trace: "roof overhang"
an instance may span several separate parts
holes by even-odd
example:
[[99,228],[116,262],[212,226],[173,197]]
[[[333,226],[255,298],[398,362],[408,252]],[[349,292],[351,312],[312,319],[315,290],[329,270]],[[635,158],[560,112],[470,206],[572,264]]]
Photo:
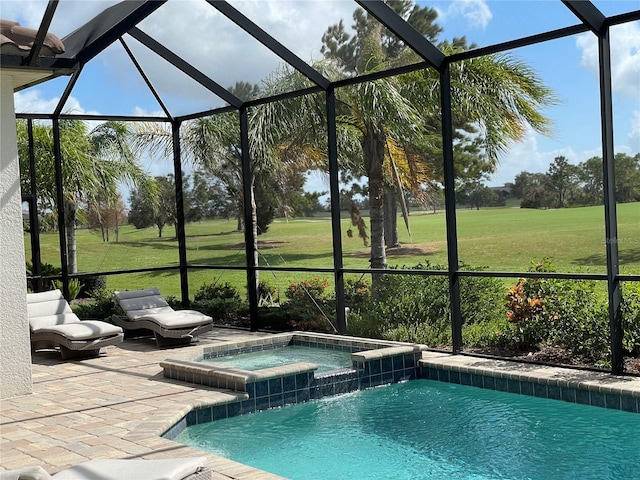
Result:
[[39,66],[27,66],[23,64],[24,57],[17,55],[0,55],[0,74],[13,77],[14,81],[14,91],[18,91],[47,81],[60,76],[69,76],[79,70],[79,62],[72,59],[68,59],[40,57]]

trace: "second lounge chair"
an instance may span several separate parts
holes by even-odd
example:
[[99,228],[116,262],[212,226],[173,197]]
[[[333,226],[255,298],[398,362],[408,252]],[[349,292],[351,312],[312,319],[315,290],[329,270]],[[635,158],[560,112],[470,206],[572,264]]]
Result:
[[125,330],[125,334],[142,330],[151,331],[154,335],[158,346],[171,346],[188,344],[197,340],[198,335],[213,329],[213,322],[211,317],[194,310],[174,310],[161,295],[157,287],[147,289],[131,291],[114,292],[114,301],[124,310],[125,316],[117,315],[112,315],[112,321]]

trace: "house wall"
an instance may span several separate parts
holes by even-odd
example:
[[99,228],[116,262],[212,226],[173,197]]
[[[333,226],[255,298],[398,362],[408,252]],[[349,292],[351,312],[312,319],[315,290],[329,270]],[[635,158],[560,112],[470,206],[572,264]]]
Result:
[[0,399],[9,398],[32,393],[31,357],[26,298],[25,263],[21,200],[14,103],[14,82],[12,77],[0,71],[0,372]]

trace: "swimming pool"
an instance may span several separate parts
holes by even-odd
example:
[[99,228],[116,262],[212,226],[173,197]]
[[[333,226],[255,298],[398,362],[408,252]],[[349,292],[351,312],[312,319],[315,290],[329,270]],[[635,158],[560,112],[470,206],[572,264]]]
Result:
[[324,372],[352,367],[351,353],[347,351],[322,349],[299,345],[288,345],[280,348],[275,348],[247,353],[243,353],[221,356],[202,360],[203,362],[224,367],[231,367],[251,371],[282,366],[299,362],[313,363],[317,365],[317,372]]
[[316,479],[459,479],[574,479],[637,478],[640,459],[640,415],[632,413],[429,380],[414,380],[391,385],[201,424],[185,428],[174,440],[295,480]]

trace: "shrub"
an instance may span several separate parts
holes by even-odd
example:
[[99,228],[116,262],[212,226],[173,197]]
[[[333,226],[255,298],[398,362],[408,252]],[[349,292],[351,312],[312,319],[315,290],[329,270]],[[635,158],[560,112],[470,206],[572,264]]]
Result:
[[109,320],[113,314],[123,315],[123,311],[117,306],[113,300],[113,292],[105,289],[93,291],[92,301],[72,305],[73,312],[82,319],[102,319]]
[[83,298],[93,297],[94,292],[106,289],[107,283],[106,276],[102,275],[88,275],[81,278],[83,286],[78,297]]
[[328,286],[328,282],[317,277],[311,280],[302,280],[297,283],[292,283],[285,292],[285,296],[290,300],[301,300],[311,299],[323,301],[325,297],[325,290]]
[[[529,279],[519,279],[518,284],[509,289],[506,299],[507,311],[507,318],[519,328],[519,340],[524,347],[532,347],[539,343],[544,343],[559,346],[575,354],[596,362],[607,362],[610,356],[610,340],[606,297],[598,289],[598,283],[594,281],[553,279]],[[533,266],[529,271],[544,272],[555,271],[550,259],[546,258]]]
[[624,282],[622,286],[623,301],[621,306],[623,321],[623,345],[628,354],[635,357],[640,356],[640,282]]
[[248,316],[248,306],[245,302],[241,302],[239,298],[215,298],[200,300],[196,300],[191,303],[191,308],[207,315],[211,316],[216,324],[232,325],[237,326],[248,326],[250,322],[247,320]]
[[[507,319],[515,325],[519,333],[517,340],[519,347],[523,349],[531,348],[540,343],[548,342],[552,332],[552,318],[545,314],[545,304],[546,298],[552,285],[552,281],[535,278],[520,278],[515,286],[509,287],[505,298],[506,314]],[[529,268],[529,272],[552,272],[556,271],[550,259],[545,257],[541,262],[535,263]]]
[[[41,277],[47,277],[60,276],[62,271],[61,267],[56,267],[51,264],[47,263],[41,263]],[[53,285],[54,280],[45,278],[42,281],[42,290],[51,290],[57,288]],[[26,262],[26,274],[30,276],[34,275],[33,265],[29,262]],[[36,280],[29,280],[28,286],[31,291],[35,291],[35,284]]]
[[519,342],[519,332],[516,326],[512,323],[508,321],[506,317],[502,316],[501,317],[489,319],[483,322],[478,322],[469,324],[465,323],[463,326],[463,336],[466,347],[486,349],[489,348],[507,348]]
[[[69,300],[73,300],[78,297],[81,290],[82,286],[79,281],[80,280],[74,279],[69,280]],[[63,290],[63,282],[60,280],[51,280],[51,289],[58,289]]]
[[391,327],[382,331],[381,337],[386,340],[407,342],[424,344],[433,347],[440,347],[451,344],[451,328],[440,323],[430,325],[425,323],[411,322],[407,322]]
[[335,332],[335,300],[333,296],[326,293],[328,282],[315,276],[312,280],[303,280],[299,282],[290,284],[284,293],[288,301],[280,305],[280,312],[292,328],[299,330],[309,330],[327,332]]
[[225,284],[219,285],[217,283],[203,284],[195,294],[194,299],[197,301],[219,299],[232,299],[239,302],[240,300],[240,296],[236,288],[227,282],[223,283]]
[[[412,340],[432,346],[438,346],[451,343],[449,292],[448,280],[446,276],[438,275],[425,276],[388,274],[381,278],[377,296],[370,301],[354,305],[349,315],[348,333],[355,335],[394,340]],[[502,314],[499,303],[503,290],[500,282],[495,278],[466,277],[461,280],[461,309],[465,324],[481,323],[492,318],[498,318]],[[412,267],[413,269],[442,270],[447,268],[439,265],[431,265],[429,262]],[[469,270],[480,270],[472,267],[465,266]]]
[[345,280],[344,292],[345,294],[345,305],[351,308],[371,299],[371,291],[370,282],[363,278],[357,279],[349,278]]

